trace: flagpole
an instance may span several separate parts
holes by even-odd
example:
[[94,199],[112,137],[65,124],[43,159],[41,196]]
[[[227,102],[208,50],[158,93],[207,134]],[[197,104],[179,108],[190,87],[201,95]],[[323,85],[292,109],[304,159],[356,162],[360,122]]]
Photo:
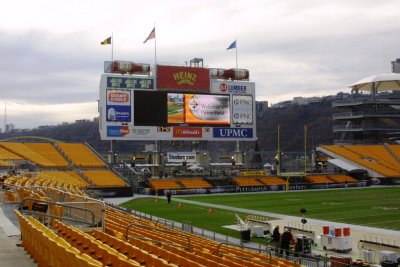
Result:
[[236,40],[236,69],[238,69],[238,56],[237,49],[238,51],[237,46],[238,46],[237,43],[237,38]]
[[[155,48],[154,47],[155,53],[154,51],[155,54],[155,66],[157,63],[157,54],[156,45],[157,47],[156,42],[157,38],[156,34],[154,39],[155,43],[154,41],[155,46],[154,44]],[[154,30],[155,32],[155,28],[156,26],[154,21],[154,23]]]
[[113,33],[112,31],[111,42],[112,46],[111,57],[111,61],[113,61],[113,48],[114,42]]

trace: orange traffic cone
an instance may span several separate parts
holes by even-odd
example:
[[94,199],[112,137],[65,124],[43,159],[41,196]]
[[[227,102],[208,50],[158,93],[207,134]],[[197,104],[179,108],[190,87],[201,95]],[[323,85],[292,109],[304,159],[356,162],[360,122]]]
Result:
[[182,202],[181,204],[180,202],[178,205],[178,208],[182,208],[183,206]]
[[214,212],[212,209],[208,209],[208,213],[210,213],[210,214]]

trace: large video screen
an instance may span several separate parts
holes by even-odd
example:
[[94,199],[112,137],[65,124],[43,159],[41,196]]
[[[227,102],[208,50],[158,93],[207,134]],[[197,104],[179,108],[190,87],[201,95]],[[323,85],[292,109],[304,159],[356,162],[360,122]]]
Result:
[[134,93],[134,125],[141,126],[174,126],[179,125],[216,126],[230,126],[231,122],[230,99],[229,95],[194,94],[192,93],[174,93],[163,91],[142,91],[136,90]]

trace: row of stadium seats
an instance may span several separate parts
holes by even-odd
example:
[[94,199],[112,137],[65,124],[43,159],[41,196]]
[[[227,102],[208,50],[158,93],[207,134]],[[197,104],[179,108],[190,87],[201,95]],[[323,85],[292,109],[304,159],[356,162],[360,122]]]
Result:
[[106,167],[105,163],[96,156],[88,147],[83,144],[79,143],[58,143],[54,145],[61,150],[67,159],[73,163],[76,167],[93,168],[104,168]]
[[210,183],[203,179],[180,179],[179,181],[184,187],[189,189],[192,188],[211,188],[213,187]]
[[106,166],[104,162],[99,158],[86,146],[80,143],[55,143],[54,146],[49,143],[26,143],[4,142],[0,142],[0,160],[10,163],[13,161],[27,160],[43,168],[67,168],[71,163],[80,168],[105,168]]
[[315,184],[326,184],[333,183],[334,181],[330,179],[329,180],[329,176],[321,175],[316,175],[312,176],[306,176],[305,179],[307,182]]
[[64,239],[70,246],[76,249],[78,253],[88,255],[92,259],[99,262],[103,266],[121,266],[119,267],[128,266],[141,266],[138,262],[131,259],[116,250],[105,244],[99,241],[92,236],[74,227],[68,226],[64,224],[57,220],[54,226],[54,230],[57,232],[59,237]]
[[79,193],[83,187],[87,186],[89,185],[74,172],[70,171],[71,172],[46,172],[32,173],[36,177],[31,178],[24,176],[16,175],[7,177],[4,181],[4,186],[30,186],[34,187],[39,186],[43,186],[62,189],[67,191],[72,189],[74,193]]
[[326,175],[329,179],[335,182],[342,183],[354,183],[358,182],[357,179],[354,178],[350,176],[341,174],[335,174],[333,175]]
[[16,214],[19,221],[22,239],[22,244],[24,248],[38,264],[38,266],[74,266],[87,267],[104,266],[101,262],[95,260],[85,253],[81,253],[47,227],[32,217],[25,218],[20,212],[16,211]]
[[[150,252],[165,260],[170,261],[180,266],[198,266],[193,263],[197,263],[203,266],[286,266],[299,266],[292,262],[247,250],[233,246],[220,246],[220,243],[207,239],[203,237],[191,234],[178,229],[170,229],[165,226],[148,221],[140,219],[132,215],[107,208],[106,217],[106,232],[113,236],[123,237],[129,224],[129,228],[128,235],[133,236],[126,241],[142,249]],[[175,255],[181,255],[185,259],[176,258]],[[184,259],[192,261],[189,263],[183,263]],[[141,240],[153,241],[153,244]],[[216,252],[219,247],[218,256]],[[94,236],[99,236],[95,232]],[[96,238],[102,239],[101,236]]]
[[[39,172],[28,173],[24,176],[17,175],[6,178],[4,182],[5,185],[26,186],[45,186],[67,190],[71,189],[77,194],[82,188],[92,186],[82,178],[74,171],[69,171],[65,172],[59,171],[43,171]],[[93,186],[103,187],[106,186],[126,186],[126,183],[122,179],[112,172],[108,170],[95,170],[91,171],[83,171],[82,175],[88,179]]]
[[93,170],[91,171],[82,171],[82,175],[86,177],[90,182],[96,186],[102,187],[107,186],[126,186],[126,184],[121,178],[111,171],[109,170]]
[[250,177],[242,177],[240,178],[237,177],[233,178],[233,182],[234,181],[236,185],[241,186],[266,186],[256,178]]
[[386,146],[388,147],[395,157],[399,160],[400,158],[400,145],[390,145]]
[[43,168],[64,168],[69,165],[67,164],[61,164],[58,162],[51,159],[45,158],[42,154],[38,153],[27,145],[22,143],[2,142],[1,141],[0,146],[1,146],[6,149],[33,163],[34,163]]
[[0,167],[13,167],[16,165],[12,163],[4,160],[0,160]]
[[[374,145],[366,146],[342,146],[326,145],[322,147],[336,154],[353,162],[378,173],[386,177],[400,177],[400,162],[393,157],[387,149],[383,146]],[[396,151],[396,146],[392,146],[392,152],[394,147]]]
[[[277,185],[285,185],[286,181],[280,178],[271,176],[273,177],[252,177],[238,178],[240,177],[233,178],[234,182],[239,186],[254,186]],[[305,179],[308,182],[316,184],[323,183],[334,183],[357,182],[357,180],[349,176],[340,174],[334,174],[330,175],[320,175],[306,176]]]
[[29,183],[33,185],[37,185],[42,186],[45,181],[49,181],[67,184],[75,185],[82,188],[83,187],[90,185],[83,179],[74,171],[60,172],[62,171],[47,171],[43,172],[37,172],[35,178]]
[[286,183],[286,181],[282,179],[277,177],[272,176],[270,177],[264,177],[258,178],[263,184],[268,185],[285,185]]
[[[50,188],[22,187],[18,189],[23,197],[32,197],[41,201],[45,200],[55,204],[49,206],[50,212],[56,208],[61,208],[61,212],[54,213],[62,220],[51,219],[48,225],[43,224],[46,219],[44,215],[37,215],[42,223],[32,217],[24,217],[20,212],[16,212],[21,227],[22,245],[40,266],[196,266],[232,266],[236,267],[247,266],[259,267],[263,266],[300,267],[297,263],[247,250],[239,247],[224,245],[206,238],[188,233],[179,229],[171,229],[158,223],[142,219],[133,215],[116,210],[110,207],[105,209],[105,233],[96,228],[85,228],[90,234],[84,232],[73,226],[68,226],[62,222],[63,214],[61,204],[66,200],[69,205],[72,198],[60,197],[59,191]],[[74,218],[81,218],[79,211],[68,208],[67,213]],[[85,197],[76,196],[78,203],[85,202]],[[128,239],[123,238],[129,226]],[[98,208],[99,215],[105,208]],[[86,262],[81,262],[82,258]]]
[[22,160],[22,157],[19,156],[4,148],[0,146],[0,167],[13,167],[16,165],[11,161],[18,160]]
[[[156,191],[166,189],[201,188],[212,188],[212,185],[204,179],[195,179],[163,180],[153,179],[149,181],[149,183],[152,189]],[[244,187],[249,186],[262,186],[283,185],[287,184],[285,180],[277,177],[271,176],[273,177],[235,177],[232,179],[236,185]],[[358,181],[348,175],[334,174],[331,175],[307,176],[306,181],[317,184],[320,183],[335,183],[356,182]]]
[[22,157],[8,150],[1,146],[2,143],[0,143],[0,160],[22,160]]
[[150,187],[155,191],[165,189],[173,189],[194,188],[211,188],[213,187],[210,183],[203,179],[189,179],[169,180],[165,180],[151,179],[149,182]]
[[63,156],[56,150],[54,146],[53,146],[49,143],[25,143],[25,145],[31,149],[31,150],[45,158],[53,163],[60,168],[65,168],[69,166],[69,164]]

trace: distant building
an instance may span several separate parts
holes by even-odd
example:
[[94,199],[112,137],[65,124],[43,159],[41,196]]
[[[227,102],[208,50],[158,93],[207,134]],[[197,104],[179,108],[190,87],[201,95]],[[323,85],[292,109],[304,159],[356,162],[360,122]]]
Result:
[[38,128],[36,129],[43,130],[50,129],[56,127],[53,125],[41,125],[43,126],[38,126]]
[[293,104],[302,105],[306,105],[314,103],[318,103],[321,102],[321,98],[319,97],[312,97],[308,98],[300,97],[294,97],[292,103]]
[[265,111],[268,107],[268,101],[256,101],[256,114],[257,118],[262,118],[262,117],[264,113],[264,109]]
[[400,73],[400,60],[399,58],[397,59],[396,60],[391,62],[392,64],[392,72],[395,73]]
[[291,105],[307,105],[315,103],[320,103],[322,100],[323,99],[327,97],[321,98],[323,97],[315,97],[315,96],[313,97],[306,98],[302,97],[294,97],[292,101],[287,101],[279,102],[270,106],[273,108],[283,108],[287,107]]
[[5,133],[10,133],[14,131],[15,127],[16,126],[12,123],[9,123],[5,125]]
[[272,105],[271,107],[274,108],[285,108],[291,105],[292,101],[283,101]]
[[337,93],[336,96],[332,99],[345,99],[350,97],[351,95],[352,94],[341,92]]
[[256,101],[256,113],[264,112],[262,111],[265,110],[268,106],[268,101]]
[[355,144],[377,144],[392,143],[400,139],[400,113],[397,107],[400,106],[400,93],[397,91],[392,92],[388,91],[378,92],[374,95],[371,93],[366,93],[362,94],[353,90],[350,96],[338,94],[338,98],[332,102],[332,106],[335,110],[332,116],[333,122],[334,145]]
[[80,120],[75,120],[75,123],[81,123],[90,122],[90,119],[78,119]]

